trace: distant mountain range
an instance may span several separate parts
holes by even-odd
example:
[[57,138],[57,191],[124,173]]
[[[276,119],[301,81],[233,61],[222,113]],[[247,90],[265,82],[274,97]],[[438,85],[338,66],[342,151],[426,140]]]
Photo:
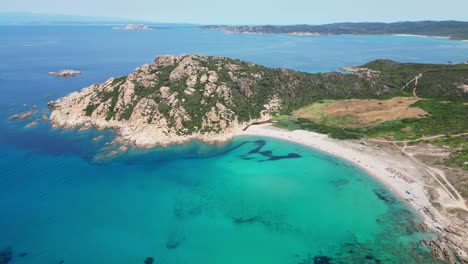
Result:
[[445,37],[452,39],[463,40],[468,39],[468,22],[456,21],[420,21],[416,22],[406,22],[384,23],[365,22],[359,23],[339,23],[319,25],[284,25],[240,26],[213,25],[203,26],[200,28],[219,30],[234,33],[267,34],[282,34],[305,35],[342,35],[346,34],[361,35],[375,35],[404,34]]

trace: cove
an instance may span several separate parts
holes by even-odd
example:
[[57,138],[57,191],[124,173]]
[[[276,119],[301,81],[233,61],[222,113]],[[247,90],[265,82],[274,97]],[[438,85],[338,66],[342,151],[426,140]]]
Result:
[[0,205],[2,217],[0,221],[0,247],[11,246],[14,253],[26,252],[24,257],[14,256],[14,263],[73,263],[142,263],[151,256],[156,263],[343,263],[355,262],[386,263],[436,263],[426,248],[420,245],[420,241],[433,236],[418,229],[419,218],[383,187],[359,169],[346,162],[300,145],[269,138],[241,137],[224,146],[210,146],[195,142],[186,145],[152,150],[131,150],[123,155],[100,161],[75,153],[58,156],[1,145]]

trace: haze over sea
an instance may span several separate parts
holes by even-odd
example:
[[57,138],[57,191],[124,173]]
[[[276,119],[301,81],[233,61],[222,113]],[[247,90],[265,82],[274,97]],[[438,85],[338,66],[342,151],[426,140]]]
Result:
[[[47,102],[108,78],[129,74],[137,66],[151,62],[157,54],[199,54],[227,56],[268,66],[288,68],[309,72],[335,71],[346,65],[360,65],[372,60],[382,58],[405,62],[448,63],[468,61],[468,42],[429,38],[392,36],[303,36],[227,34],[220,32],[173,26],[151,31],[124,31],[102,26],[13,26],[0,28],[0,183],[0,249],[10,246],[14,252],[13,263],[143,263],[147,257],[153,257],[156,263],[330,263],[429,263],[437,263],[419,242],[433,235],[418,229],[419,219],[411,210],[371,177],[348,163],[306,147],[268,138],[241,137],[224,146],[209,146],[194,142],[187,145],[153,150],[131,150],[117,157],[101,160],[97,157],[119,147],[106,145],[114,136],[108,131],[55,130],[44,122],[33,128],[24,128],[32,120],[8,121],[10,115],[38,106],[38,113],[48,113]],[[46,73],[62,69],[80,70],[83,74],[74,78],[53,78]],[[296,158],[284,158],[289,153],[298,154]],[[92,141],[99,135],[105,136],[102,140]]]

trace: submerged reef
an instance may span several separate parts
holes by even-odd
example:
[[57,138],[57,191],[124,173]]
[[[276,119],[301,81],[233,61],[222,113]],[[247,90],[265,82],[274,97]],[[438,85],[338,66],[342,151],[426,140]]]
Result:
[[11,247],[8,247],[0,251],[0,264],[6,264],[10,263],[13,257],[13,251]]
[[396,203],[397,202],[396,199],[388,195],[385,191],[381,190],[373,190],[373,191],[379,199],[385,202],[386,204],[391,205]]
[[246,154],[241,156],[242,159],[247,160],[251,160],[255,158],[249,157],[249,155],[255,154],[259,154],[263,156],[269,158],[266,160],[261,160],[258,162],[269,161],[275,161],[285,159],[297,158],[301,158],[302,156],[296,153],[290,153],[286,155],[273,155],[273,152],[269,150],[262,151],[262,148],[266,145],[266,141],[264,140],[256,140],[258,141],[248,142],[241,143],[243,144],[248,143],[252,143],[257,145],[257,147]]

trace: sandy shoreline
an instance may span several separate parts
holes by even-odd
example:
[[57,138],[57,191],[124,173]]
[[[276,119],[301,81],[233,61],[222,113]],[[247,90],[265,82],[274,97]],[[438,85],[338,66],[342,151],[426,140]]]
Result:
[[[438,238],[428,244],[435,256],[446,260],[450,263],[458,263],[455,258],[462,259],[462,262],[468,260],[468,237],[463,222],[461,222],[451,214],[447,214],[447,210],[467,210],[464,201],[454,201],[447,192],[438,186],[430,182],[431,178],[427,171],[414,161],[407,157],[399,150],[367,140],[338,140],[332,139],[325,135],[303,130],[290,131],[274,127],[272,124],[262,124],[249,127],[246,131],[239,129],[235,136],[254,136],[269,137],[297,143],[326,153],[350,162],[362,169],[385,186],[418,214],[427,228],[437,234]],[[436,193],[436,197],[431,194],[428,189]],[[437,208],[433,203],[438,204]],[[458,256],[454,258],[452,254]]]
[[451,39],[450,37],[440,36],[421,35],[413,34],[392,34],[393,36],[408,37],[412,37],[429,38],[446,39]]
[[[178,138],[173,141],[162,141],[157,144],[135,144],[139,142],[126,140],[120,136],[117,130],[117,137],[115,141],[121,144],[143,149],[187,143],[192,140],[196,140],[210,144],[223,144],[239,136],[253,136],[274,138],[288,141],[303,145],[350,162],[365,171],[387,188],[403,202],[407,204],[420,218],[424,227],[437,234],[437,239],[422,242],[429,246],[434,255],[440,259],[446,260],[450,263],[458,263],[457,260],[468,260],[468,235],[465,222],[447,211],[454,210],[462,210],[467,211],[464,201],[454,201],[448,192],[433,182],[430,174],[419,164],[406,156],[397,148],[368,140],[341,140],[331,139],[326,135],[303,130],[297,130],[291,131],[274,127],[271,123],[250,125],[244,132],[245,124],[237,127],[234,131],[215,137],[195,135],[188,137]],[[118,150],[105,158],[113,156],[126,151],[126,147],[123,151]]]
[[[302,130],[289,131],[273,127],[270,123],[261,125],[252,126],[246,131],[239,130],[235,136],[258,136],[275,138],[289,141],[307,146],[348,161],[364,170],[383,184],[402,200],[412,207],[421,217],[424,223],[431,229],[435,231],[439,231],[450,224],[440,215],[433,208],[425,191],[422,183],[417,176],[420,171],[417,167],[401,155],[380,151],[369,146],[347,141],[342,141],[331,139],[325,135]],[[397,177],[396,175],[404,175],[404,177]]]
[[236,34],[259,35],[264,35],[269,34],[274,35],[278,35],[301,36],[387,36],[406,37],[429,38],[440,39],[451,40],[455,41],[468,42],[468,40],[462,39],[454,39],[448,36],[435,36],[429,35],[407,34],[384,34],[386,33],[378,34],[326,34],[314,32],[294,32],[286,33],[288,32],[280,33],[257,32],[241,31],[236,31],[227,29],[223,29],[219,31],[229,34]]

